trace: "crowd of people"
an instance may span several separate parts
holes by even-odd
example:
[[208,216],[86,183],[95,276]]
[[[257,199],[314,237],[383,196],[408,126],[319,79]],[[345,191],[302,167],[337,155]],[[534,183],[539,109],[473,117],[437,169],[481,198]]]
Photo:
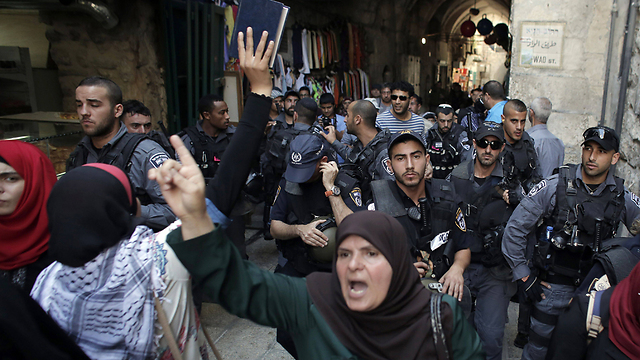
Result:
[[[277,340],[295,359],[501,359],[508,304],[518,300],[520,308],[516,346],[524,347],[522,359],[639,359],[640,277],[640,201],[612,171],[620,156],[620,137],[609,127],[597,126],[584,130],[580,164],[564,164],[564,144],[547,129],[553,103],[542,96],[528,104],[507,97],[501,84],[492,80],[467,94],[455,83],[446,102],[424,105],[411,84],[404,81],[371,86],[372,98],[335,102],[337,94],[323,93],[316,102],[309,88],[276,89],[267,66],[274,47],[264,33],[255,45],[251,28],[238,36],[239,64],[252,88],[237,126],[230,125],[229,109],[223,97],[208,94],[199,100],[197,123],[168,138],[164,131],[151,130],[151,113],[140,101],[126,100],[115,82],[99,76],[83,79],[76,89],[77,110],[85,136],[67,161],[67,172],[58,181],[51,162],[36,146],[17,141],[0,140],[0,308],[0,353],[16,359],[95,359],[210,359],[199,315],[203,294],[235,315],[278,329]],[[246,255],[244,216],[264,201],[264,238],[274,239],[280,255],[274,273],[259,269]],[[631,236],[619,237],[620,222],[625,224]]]

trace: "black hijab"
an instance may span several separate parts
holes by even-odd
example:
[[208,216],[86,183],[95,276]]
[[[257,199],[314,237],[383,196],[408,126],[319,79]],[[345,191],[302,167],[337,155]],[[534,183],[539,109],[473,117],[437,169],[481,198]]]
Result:
[[59,180],[52,189],[47,205],[50,232],[49,251],[53,259],[65,265],[76,267],[82,266],[97,256],[104,250],[113,246],[125,238],[131,235],[137,224],[132,214],[136,212],[137,205],[130,181],[124,172],[115,166],[103,164],[89,164],[70,171]]
[[[373,211],[360,211],[346,217],[338,228],[336,250],[344,239],[350,235],[359,235],[380,250],[390,264],[393,272],[389,290],[385,299],[376,309],[366,312],[356,312],[349,309],[343,297],[336,269],[335,256],[333,264],[333,273],[313,273],[307,277],[307,287],[314,303],[340,341],[352,352],[365,359],[424,359],[437,357],[431,329],[430,299],[431,293],[422,285],[417,271],[410,260],[408,246],[404,229],[396,219],[384,213]],[[452,310],[443,306],[442,324],[449,345],[452,326]]]

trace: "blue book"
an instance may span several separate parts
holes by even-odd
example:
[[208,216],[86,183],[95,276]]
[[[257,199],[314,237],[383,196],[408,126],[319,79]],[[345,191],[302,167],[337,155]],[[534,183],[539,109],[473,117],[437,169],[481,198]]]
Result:
[[273,40],[275,46],[268,66],[273,67],[278,50],[289,8],[281,3],[273,0],[241,0],[239,7],[232,38],[229,48],[229,57],[238,58],[237,43],[238,32],[244,32],[246,40],[246,31],[247,27],[252,27],[254,35],[254,46],[257,46],[263,31],[269,32],[268,39],[269,41]]

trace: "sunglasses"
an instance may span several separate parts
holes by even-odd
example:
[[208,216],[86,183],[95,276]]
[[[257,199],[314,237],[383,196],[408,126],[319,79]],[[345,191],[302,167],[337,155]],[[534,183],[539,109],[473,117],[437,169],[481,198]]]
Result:
[[501,141],[497,140],[489,141],[483,138],[484,139],[476,140],[476,144],[479,148],[484,149],[488,147],[486,146],[490,146],[492,150],[498,150],[502,147],[503,143]]
[[400,95],[401,96],[396,95],[392,95],[390,96],[391,100],[395,100],[400,99],[402,101],[406,101],[408,98],[408,96]]
[[583,137],[585,140],[589,138],[596,137],[597,137],[603,140],[608,137],[610,141],[615,139],[615,137],[611,130],[607,128],[603,127],[593,127],[588,129],[583,133]]

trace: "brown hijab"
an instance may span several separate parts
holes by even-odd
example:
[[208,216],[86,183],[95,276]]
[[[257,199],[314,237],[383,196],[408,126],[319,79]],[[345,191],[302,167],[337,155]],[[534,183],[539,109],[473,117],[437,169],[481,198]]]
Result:
[[[366,312],[355,312],[348,308],[342,294],[336,270],[336,262],[334,256],[333,273],[313,273],[307,277],[307,288],[315,305],[338,338],[350,351],[365,359],[416,359],[437,358],[431,327],[430,299],[431,293],[421,284],[419,276],[411,261],[403,227],[396,219],[384,213],[373,211],[360,211],[346,217],[338,228],[336,250],[344,239],[350,235],[359,235],[380,250],[390,264],[393,272],[390,287],[385,300],[376,309]],[[443,323],[447,344],[451,345],[452,319],[452,310],[443,302],[442,325]]]

